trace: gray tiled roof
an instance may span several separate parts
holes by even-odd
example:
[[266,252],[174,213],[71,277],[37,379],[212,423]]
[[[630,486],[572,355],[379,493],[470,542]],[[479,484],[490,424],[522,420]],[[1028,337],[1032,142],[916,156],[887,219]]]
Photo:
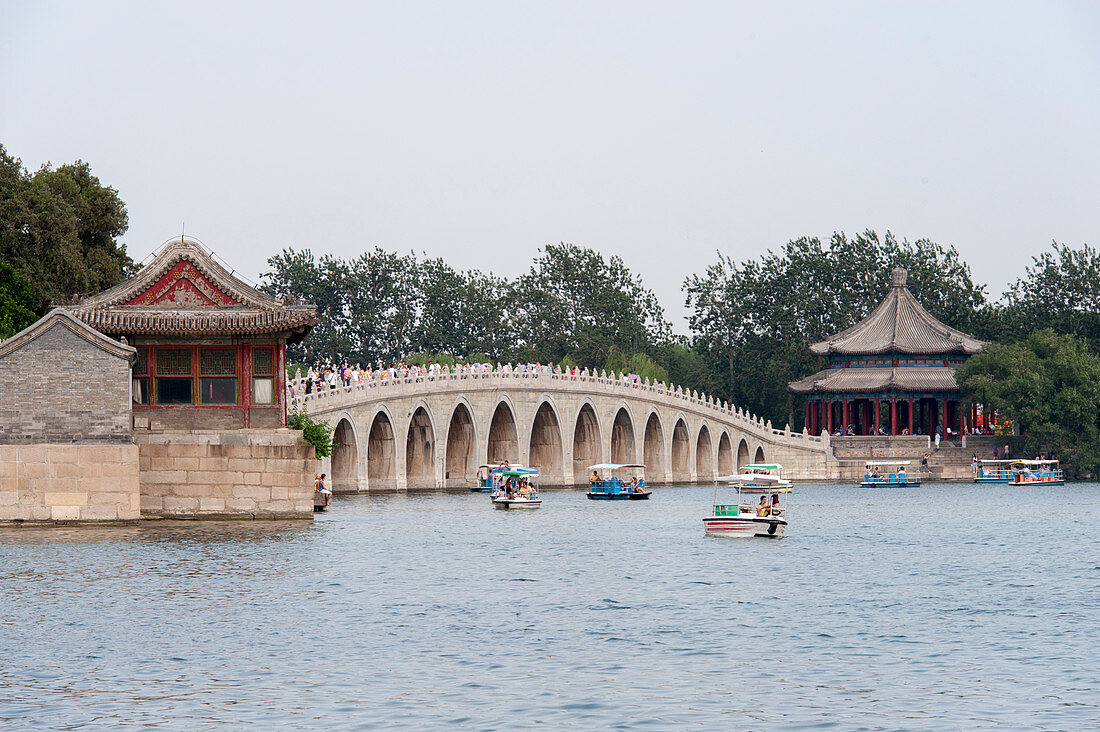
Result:
[[[291,343],[301,340],[317,322],[316,308],[308,305],[291,304],[249,286],[219,264],[198,244],[189,240],[178,240],[168,244],[134,276],[116,286],[82,301],[67,309],[77,318],[98,331],[109,334],[252,334],[287,333]],[[133,304],[132,300],[145,292],[182,260],[189,262],[216,288],[226,296],[228,304],[215,304],[210,306]]]
[[789,388],[795,393],[829,392],[873,392],[890,390],[920,392],[933,392],[956,391],[958,388],[952,367],[922,367],[867,367],[826,369],[789,384]]
[[837,354],[874,354],[894,351],[909,354],[937,354],[955,352],[973,354],[980,351],[984,343],[976,338],[943,324],[924,309],[906,286],[906,270],[897,267],[893,272],[892,286],[889,294],[868,316],[855,325],[823,341],[810,345],[810,351],[818,355]]

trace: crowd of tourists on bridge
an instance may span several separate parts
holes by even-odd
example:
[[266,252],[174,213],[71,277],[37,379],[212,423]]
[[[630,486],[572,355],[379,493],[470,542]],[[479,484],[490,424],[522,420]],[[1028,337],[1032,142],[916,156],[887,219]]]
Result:
[[[318,368],[309,367],[307,374],[297,372],[288,379],[287,386],[291,399],[309,394],[357,385],[375,386],[398,380],[453,374],[516,373],[525,374],[544,373],[563,374],[575,377],[590,375],[589,368],[580,369],[575,366],[564,366],[560,364],[536,362],[532,363],[510,364],[471,363],[455,364],[430,363],[426,365],[400,363],[391,367],[374,369],[356,364],[352,366],[347,363],[325,365]],[[624,374],[619,377],[624,382],[635,383],[639,381],[638,374]]]

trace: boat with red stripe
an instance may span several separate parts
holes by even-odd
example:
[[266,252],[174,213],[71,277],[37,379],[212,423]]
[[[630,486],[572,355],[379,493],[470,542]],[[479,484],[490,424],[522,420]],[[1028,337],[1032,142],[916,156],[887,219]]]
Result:
[[[784,536],[788,524],[786,507],[782,501],[792,490],[792,482],[782,478],[780,474],[782,466],[775,464],[754,464],[743,466],[741,473],[720,478],[716,481],[712,513],[702,519],[706,536],[780,538]],[[724,483],[736,490],[735,501],[719,503],[719,488]],[[761,498],[757,504],[753,501],[758,494]]]

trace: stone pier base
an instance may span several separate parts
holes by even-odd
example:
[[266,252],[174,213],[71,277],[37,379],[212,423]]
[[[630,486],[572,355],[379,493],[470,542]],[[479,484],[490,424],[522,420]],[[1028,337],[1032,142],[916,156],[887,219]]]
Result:
[[139,459],[137,445],[79,443],[75,444],[58,444],[0,445],[0,523],[97,522],[133,521],[139,519]]
[[232,431],[140,432],[135,434],[140,460],[141,516],[179,519],[204,518],[246,519],[251,518],[311,518],[313,514],[313,476],[318,466],[313,447],[302,440],[299,432],[282,429],[233,430]]

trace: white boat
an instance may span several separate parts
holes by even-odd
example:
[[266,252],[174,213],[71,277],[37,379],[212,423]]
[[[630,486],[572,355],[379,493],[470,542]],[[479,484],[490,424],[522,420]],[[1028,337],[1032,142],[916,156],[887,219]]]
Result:
[[[783,538],[788,524],[787,508],[783,503],[783,498],[792,491],[791,481],[783,479],[779,475],[763,472],[763,466],[753,466],[753,471],[720,478],[716,481],[712,514],[702,519],[706,536]],[[719,503],[718,490],[722,482],[736,489],[736,500],[732,503]],[[758,503],[753,500],[757,495],[762,499]],[[780,466],[768,466],[778,471]]]
[[516,467],[499,472],[503,483],[492,495],[492,503],[495,509],[533,509],[541,507],[542,502],[538,494],[534,481],[539,475],[536,469]]

